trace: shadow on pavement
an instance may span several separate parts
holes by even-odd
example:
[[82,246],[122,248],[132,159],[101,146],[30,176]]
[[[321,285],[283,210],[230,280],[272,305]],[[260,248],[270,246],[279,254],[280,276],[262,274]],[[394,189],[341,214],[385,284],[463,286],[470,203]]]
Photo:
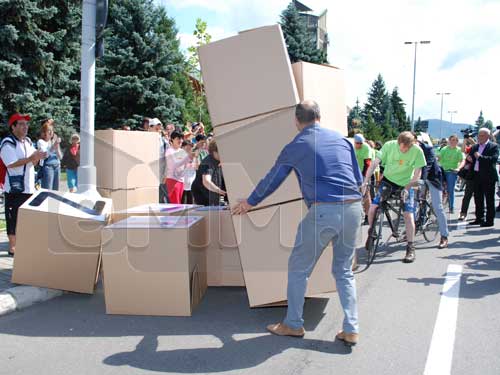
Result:
[[118,353],[110,356],[103,361],[105,365],[116,366],[129,366],[150,371],[180,373],[212,373],[252,368],[261,364],[270,358],[288,349],[311,350],[331,354],[338,354],[343,355],[351,353],[351,349],[345,347],[343,343],[310,339],[304,338],[278,337],[271,334],[237,341],[232,339],[224,342],[222,347],[215,348],[180,349],[164,351],[158,351],[158,338],[154,336],[145,336],[137,346],[134,351]]

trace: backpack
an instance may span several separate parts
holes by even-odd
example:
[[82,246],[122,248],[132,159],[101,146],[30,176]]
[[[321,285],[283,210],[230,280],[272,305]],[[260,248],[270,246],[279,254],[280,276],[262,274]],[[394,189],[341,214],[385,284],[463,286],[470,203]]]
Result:
[[[5,178],[7,174],[7,167],[3,161],[4,160],[0,158],[0,185],[4,186],[5,182]],[[16,139],[13,135],[9,134],[1,141],[0,148],[0,152],[1,150],[5,144],[10,144],[16,147]]]

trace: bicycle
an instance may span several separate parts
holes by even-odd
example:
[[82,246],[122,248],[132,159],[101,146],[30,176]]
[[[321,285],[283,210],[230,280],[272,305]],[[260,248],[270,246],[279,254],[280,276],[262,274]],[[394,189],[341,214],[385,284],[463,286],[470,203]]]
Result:
[[[391,230],[391,234],[387,240],[386,245],[393,236],[397,242],[401,242],[405,240],[406,235],[405,231],[399,233],[399,228],[403,215],[403,207],[404,199],[402,198],[403,188],[393,190],[390,185],[383,183],[381,186],[381,197],[380,202],[375,212],[372,224],[368,231],[368,238],[366,242],[367,257],[366,270],[372,264],[381,245],[382,235],[382,228],[386,220]],[[427,243],[435,240],[439,229],[436,216],[429,201],[429,193],[425,181],[419,181],[417,188],[417,209],[415,215],[415,236],[422,234]],[[394,219],[390,216],[393,214],[397,215]]]

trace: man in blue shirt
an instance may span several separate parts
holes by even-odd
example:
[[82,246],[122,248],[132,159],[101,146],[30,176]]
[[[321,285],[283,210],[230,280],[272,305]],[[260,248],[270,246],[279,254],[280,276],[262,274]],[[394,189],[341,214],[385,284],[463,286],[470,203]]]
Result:
[[305,101],[296,106],[296,123],[299,133],[292,142],[285,146],[271,170],[259,183],[250,196],[233,207],[233,214],[243,214],[262,201],[276,190],[292,170],[296,173],[305,202],[310,210],[299,226],[294,248],[289,258],[287,295],[288,301],[287,316],[282,323],[269,325],[267,329],[276,335],[303,336],[305,332],[303,326],[303,308],[308,279],[317,261],[328,244],[332,242],[334,249],[334,257],[332,269],[338,292],[345,316],[342,329],[336,337],[351,346],[358,342],[358,318],[355,282],[352,270],[352,263],[362,218],[361,193],[362,176],[357,163],[353,145],[338,132],[320,127],[320,108],[314,101]]

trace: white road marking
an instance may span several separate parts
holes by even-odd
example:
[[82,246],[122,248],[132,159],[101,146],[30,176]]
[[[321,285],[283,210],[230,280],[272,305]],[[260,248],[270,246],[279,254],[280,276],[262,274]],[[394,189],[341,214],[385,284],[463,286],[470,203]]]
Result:
[[445,282],[443,288],[439,309],[425,368],[424,375],[447,375],[451,374],[452,363],[457,317],[460,287],[460,281],[463,269],[462,265],[449,265],[447,270]]

